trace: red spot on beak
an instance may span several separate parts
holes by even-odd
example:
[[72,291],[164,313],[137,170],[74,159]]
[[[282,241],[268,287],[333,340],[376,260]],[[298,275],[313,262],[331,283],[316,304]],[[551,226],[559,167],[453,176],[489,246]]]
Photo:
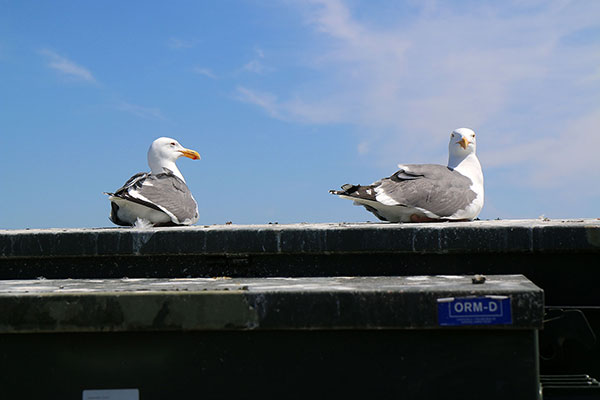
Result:
[[201,159],[199,153],[193,150],[187,149],[183,149],[185,150],[179,150],[182,154],[184,156],[191,159],[196,160]]

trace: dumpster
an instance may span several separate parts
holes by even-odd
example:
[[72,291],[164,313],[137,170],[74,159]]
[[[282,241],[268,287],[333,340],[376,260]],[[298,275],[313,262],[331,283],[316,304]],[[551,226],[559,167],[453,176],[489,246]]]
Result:
[[544,315],[544,292],[522,275],[489,275],[485,279],[454,275],[432,276],[253,278],[189,278],[45,279],[0,281],[0,385],[4,398],[117,399],[244,398],[383,398],[434,399],[537,399],[540,393],[538,334]]

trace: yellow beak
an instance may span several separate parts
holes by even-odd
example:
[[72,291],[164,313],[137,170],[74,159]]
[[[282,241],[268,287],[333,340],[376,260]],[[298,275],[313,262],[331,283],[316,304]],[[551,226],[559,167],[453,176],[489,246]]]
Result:
[[184,156],[193,160],[197,160],[201,159],[199,153],[193,150],[187,149],[183,149],[185,150],[179,150],[182,154]]
[[458,142],[456,143],[460,144],[463,149],[466,149],[468,145],[470,142],[464,137]]

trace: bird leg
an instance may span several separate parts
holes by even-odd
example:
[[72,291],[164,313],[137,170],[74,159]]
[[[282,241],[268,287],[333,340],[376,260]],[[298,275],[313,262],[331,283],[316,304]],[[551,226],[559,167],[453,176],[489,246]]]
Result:
[[439,219],[435,219],[424,216],[423,216],[416,214],[412,214],[410,218],[411,222],[419,223],[422,222],[440,222],[440,220]]

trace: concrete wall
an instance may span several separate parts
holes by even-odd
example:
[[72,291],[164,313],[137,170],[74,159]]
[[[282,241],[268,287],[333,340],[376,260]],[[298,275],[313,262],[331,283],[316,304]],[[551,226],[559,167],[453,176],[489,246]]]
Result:
[[547,305],[600,306],[596,283],[600,277],[600,219],[580,220],[521,220],[415,224],[362,223],[358,224],[224,225],[177,228],[130,229],[126,228],[22,230],[14,231],[0,231],[0,279],[67,278],[123,278],[230,277],[392,276],[460,274],[523,274],[545,290]]

